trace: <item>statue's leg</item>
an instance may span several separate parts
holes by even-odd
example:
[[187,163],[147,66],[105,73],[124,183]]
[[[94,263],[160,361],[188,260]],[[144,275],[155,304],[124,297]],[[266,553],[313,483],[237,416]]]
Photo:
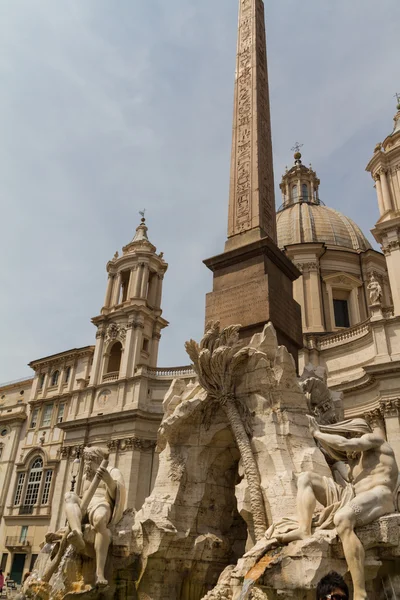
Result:
[[366,600],[367,596],[365,578],[365,552],[362,544],[354,531],[354,527],[368,524],[393,510],[393,505],[392,494],[387,488],[379,487],[356,496],[350,503],[342,508],[334,517],[334,522],[339,536],[342,542],[345,558],[352,578],[354,590],[354,600]]
[[108,527],[112,515],[110,507],[105,504],[102,504],[95,509],[91,517],[91,522],[96,532],[95,541],[96,563],[96,583],[100,586],[107,586],[108,582],[105,577],[104,571],[107,558],[108,552],[112,537],[111,533]]
[[68,492],[65,497],[65,508],[66,516],[71,530],[67,540],[79,550],[84,550],[85,546],[82,531],[82,516],[79,497],[74,492]]
[[327,503],[326,490],[323,477],[313,472],[304,472],[298,477],[297,508],[299,527],[289,533],[277,536],[278,542],[283,544],[298,540],[305,539],[311,536],[312,532],[312,520],[317,501],[325,507]]

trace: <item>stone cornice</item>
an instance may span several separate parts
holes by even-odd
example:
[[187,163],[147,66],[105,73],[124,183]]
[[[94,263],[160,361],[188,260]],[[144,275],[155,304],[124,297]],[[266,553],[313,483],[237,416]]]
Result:
[[39,369],[45,368],[59,364],[61,360],[65,361],[71,359],[75,359],[84,357],[88,357],[93,355],[95,347],[93,346],[85,346],[87,347],[77,348],[53,355],[39,359],[33,361],[29,363],[29,366],[36,371]]
[[133,422],[143,420],[159,423],[163,413],[152,413],[139,409],[132,409],[130,410],[121,410],[109,413],[99,415],[95,414],[89,417],[79,418],[75,418],[71,421],[67,420],[57,425],[61,429],[64,431],[69,431],[83,427],[104,424],[121,423],[121,420]]

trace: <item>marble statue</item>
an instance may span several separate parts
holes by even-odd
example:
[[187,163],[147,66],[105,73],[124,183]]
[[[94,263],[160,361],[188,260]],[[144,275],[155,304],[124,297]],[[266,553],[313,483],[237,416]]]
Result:
[[369,283],[367,287],[369,293],[370,301],[371,305],[382,304],[383,294],[382,288],[379,282],[378,282],[373,274],[371,274]]
[[85,516],[95,532],[95,540],[94,545],[96,556],[96,584],[101,587],[108,584],[104,574],[104,570],[111,539],[109,525],[117,523],[121,520],[125,506],[125,486],[121,472],[116,467],[106,467],[101,465],[102,461],[109,456],[101,447],[89,447],[84,449],[84,471],[83,494],[89,490],[95,476],[100,480],[88,505],[86,516],[82,511],[82,502],[76,493],[72,492],[67,493],[65,499],[65,511],[70,530],[67,539],[78,551],[85,551],[85,543],[82,528]]
[[312,472],[305,472],[299,476],[297,501],[298,519],[298,528],[285,534],[275,536],[279,543],[287,543],[308,538],[312,535],[313,517],[317,502],[324,506],[322,524],[320,516],[319,528],[327,528],[327,522],[332,519],[342,543],[344,553],[354,585],[354,600],[365,600],[367,596],[364,569],[365,552],[362,544],[354,531],[355,527],[369,524],[379,518],[395,511],[394,495],[397,485],[399,472],[392,449],[382,437],[372,432],[367,422],[362,419],[355,419],[328,426],[320,426],[314,417],[309,417],[310,431],[315,439],[334,463],[332,468],[335,479],[329,479]]

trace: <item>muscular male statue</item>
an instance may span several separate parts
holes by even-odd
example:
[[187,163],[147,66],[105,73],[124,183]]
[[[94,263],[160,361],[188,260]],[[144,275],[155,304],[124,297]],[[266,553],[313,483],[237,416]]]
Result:
[[[367,422],[362,419],[355,419],[329,426],[319,426],[314,417],[309,417],[310,430],[325,452],[332,460],[343,461],[339,466],[342,485],[312,472],[302,473],[298,480],[297,506],[299,527],[288,533],[275,536],[281,544],[310,537],[312,533],[312,523],[317,501],[325,507],[335,505],[333,521],[342,542],[344,553],[354,586],[354,600],[367,600],[364,569],[365,555],[363,546],[354,531],[356,526],[369,524],[383,515],[394,512],[394,495],[397,485],[399,472],[392,448],[381,436],[372,432]],[[346,462],[347,469],[343,469],[343,462]]]
[[[83,495],[89,487],[97,471],[101,481],[89,504],[87,511],[87,520],[95,531],[96,575],[96,582],[99,587],[108,585],[104,572],[109,546],[111,542],[111,533],[108,526],[119,522],[122,517],[125,501],[125,487],[122,475],[118,469],[110,467],[106,468],[101,467],[101,463],[108,455],[101,447],[84,448],[84,470]],[[67,540],[79,550],[84,551],[85,545],[82,530],[82,523],[86,519],[81,510],[81,501],[77,494],[72,492],[65,495],[65,506],[66,516],[71,530]]]

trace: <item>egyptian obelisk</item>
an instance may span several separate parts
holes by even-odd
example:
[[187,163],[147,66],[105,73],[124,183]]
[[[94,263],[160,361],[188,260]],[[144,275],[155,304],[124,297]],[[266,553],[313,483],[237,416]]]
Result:
[[270,111],[264,9],[263,2],[259,0],[241,0],[239,8],[238,42],[235,83],[231,168],[227,249],[267,236],[276,243],[276,221]]
[[214,273],[213,290],[206,298],[206,322],[219,320],[222,327],[234,324],[242,324],[242,337],[246,339],[263,328],[269,320],[275,325],[280,343],[285,344],[295,357],[302,346],[301,314],[300,307],[293,298],[292,283],[300,275],[299,271],[277,246],[271,126],[264,10],[263,0],[240,0],[234,106],[228,226],[228,236],[223,254],[203,261]]

